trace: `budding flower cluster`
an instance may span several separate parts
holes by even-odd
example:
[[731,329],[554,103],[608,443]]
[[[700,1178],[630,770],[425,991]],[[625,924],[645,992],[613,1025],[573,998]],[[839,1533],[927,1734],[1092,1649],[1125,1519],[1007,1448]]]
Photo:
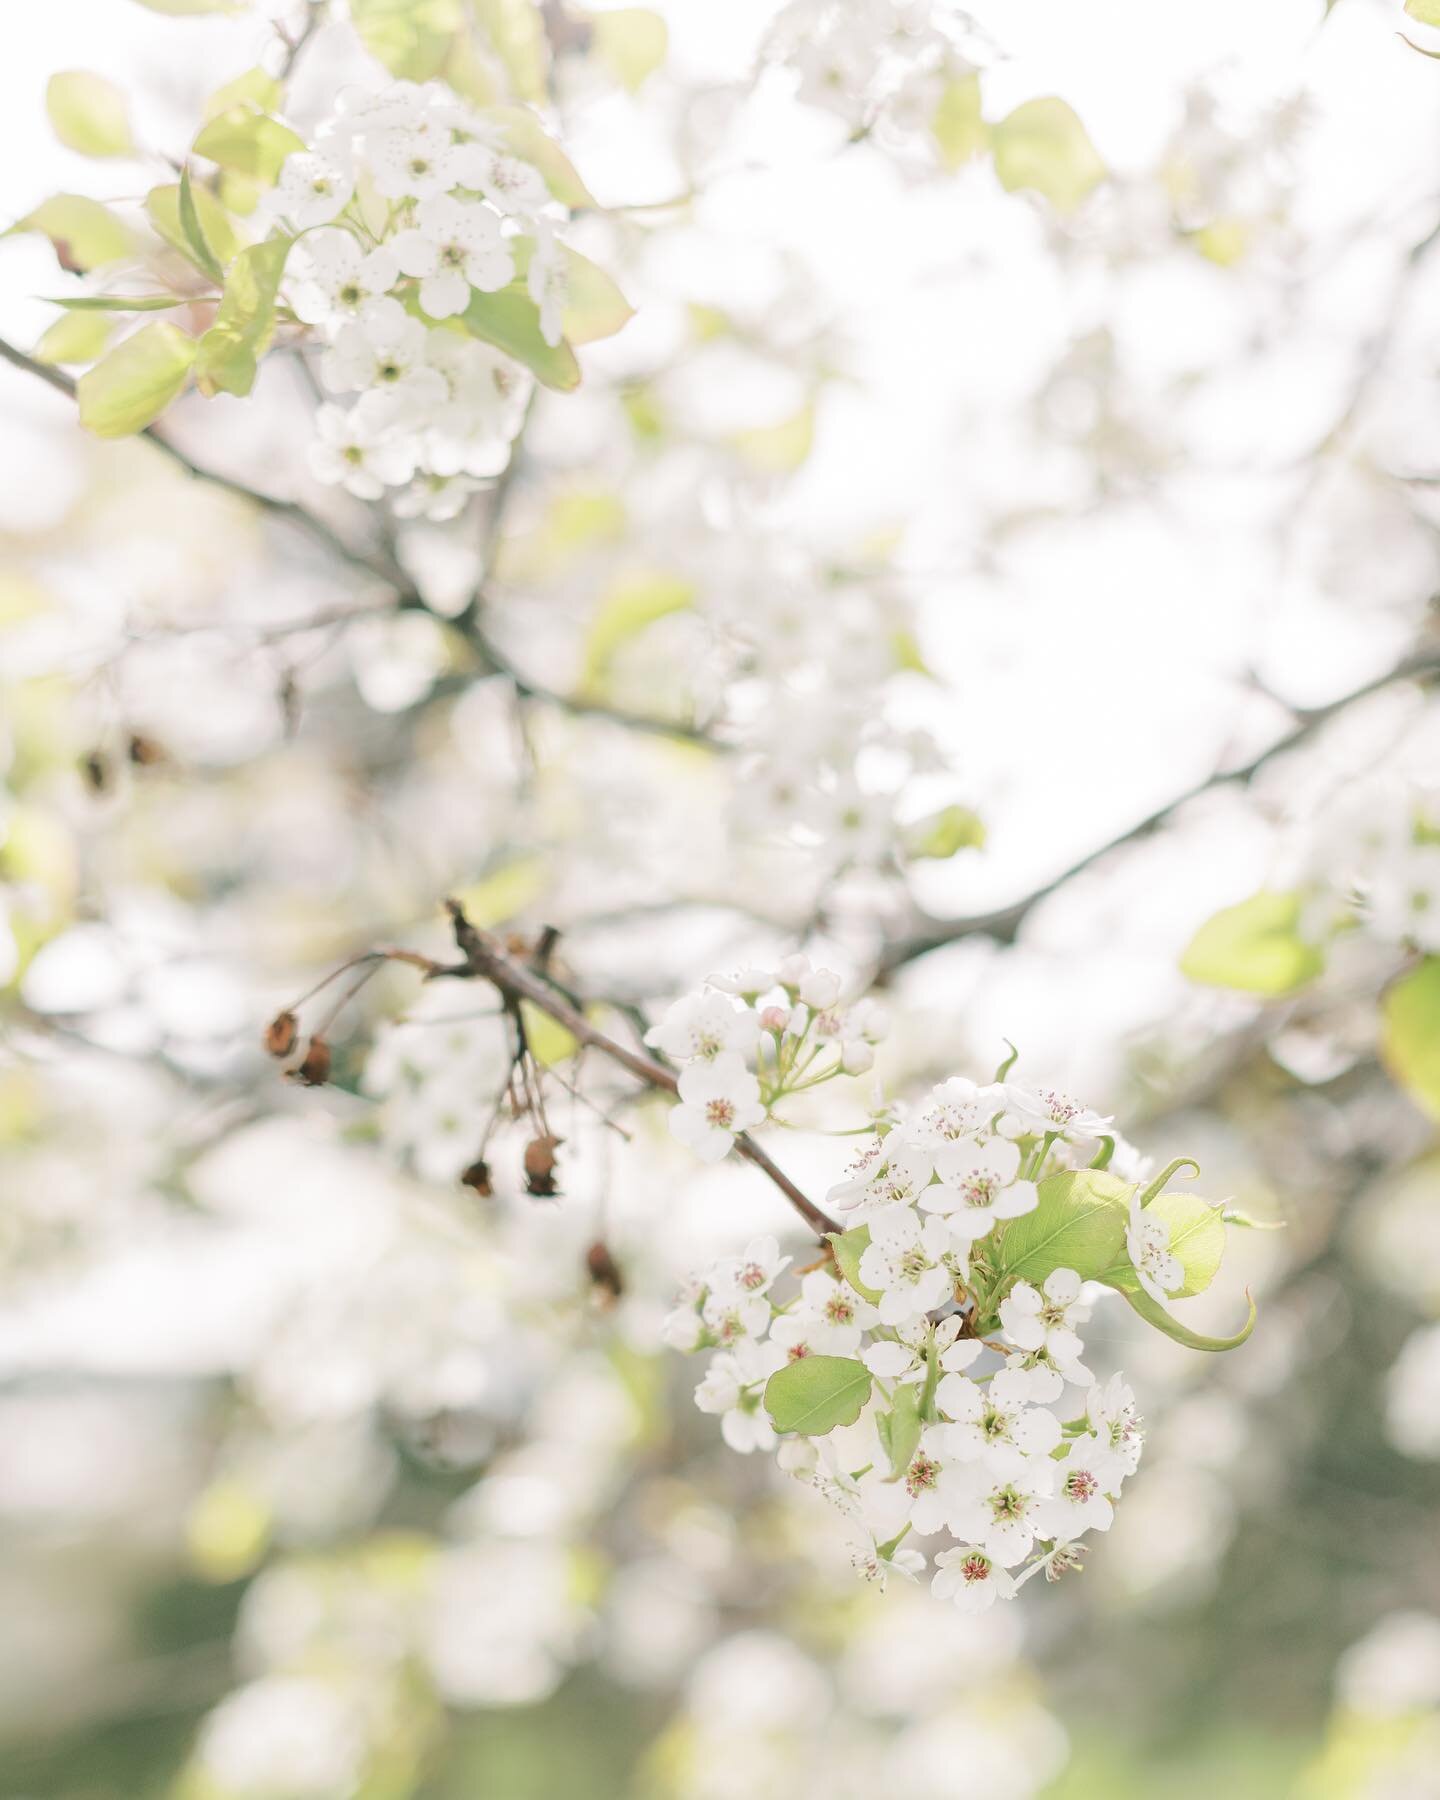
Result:
[[320,407],[309,461],[316,477],[370,501],[392,491],[396,513],[442,519],[454,516],[481,481],[504,470],[534,383],[526,368],[467,329],[466,316],[475,297],[495,293],[522,278],[546,345],[559,345],[566,290],[566,254],[554,232],[565,216],[538,169],[509,148],[509,122],[465,105],[444,85],[397,82],[376,95],[346,96],[317,132],[315,148],[288,157],[272,202],[281,220],[302,233],[288,263],[292,310],[326,342],[319,375],[329,394],[358,396],[349,407],[328,401]]

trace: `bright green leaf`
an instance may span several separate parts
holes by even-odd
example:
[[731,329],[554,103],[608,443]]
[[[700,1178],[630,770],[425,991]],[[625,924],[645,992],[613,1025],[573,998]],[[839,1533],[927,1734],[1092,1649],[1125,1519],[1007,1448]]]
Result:
[[646,8],[627,7],[589,15],[593,51],[601,64],[630,92],[636,92],[651,74],[663,64],[668,48],[668,29],[663,17]]
[[203,118],[208,120],[237,107],[251,108],[268,113],[275,111],[280,105],[283,95],[282,85],[258,65],[246,71],[214,92],[204,103]]
[[557,346],[548,346],[541,333],[538,309],[526,290],[523,278],[518,278],[496,293],[472,292],[471,302],[460,319],[471,334],[498,347],[531,369],[543,384],[560,391],[570,391],[580,384],[580,370],[572,349],[563,341]]
[[979,815],[969,808],[957,804],[947,806],[907,827],[904,836],[904,848],[911,858],[948,859],[963,850],[983,848],[986,841],[986,828]]
[[898,1477],[907,1471],[914,1457],[923,1427],[919,1403],[919,1388],[912,1382],[900,1382],[895,1385],[890,1413],[877,1417],[877,1426],[883,1426],[882,1440],[890,1461],[892,1474]]
[[1123,1290],[1125,1299],[1136,1313],[1169,1338],[1189,1348],[1201,1351],[1220,1352],[1237,1348],[1249,1338],[1256,1322],[1256,1306],[1247,1291],[1248,1317],[1242,1329],[1231,1337],[1209,1337],[1185,1327],[1138,1285],[1134,1290]]
[[[566,297],[560,320],[564,338],[570,345],[581,345],[616,334],[634,314],[634,310],[612,278],[594,262],[567,246],[561,246],[566,272]],[[511,242],[518,278],[527,274],[535,248],[533,240],[526,238]]]
[[942,91],[931,121],[931,130],[944,165],[951,170],[958,168],[984,147],[988,134],[981,116],[981,96],[979,78],[975,73],[949,79]]
[[1440,0],[1406,0],[1405,9],[1406,14],[1423,24],[1431,27],[1440,28]]
[[1035,1210],[1005,1224],[998,1248],[999,1267],[1004,1276],[1039,1285],[1055,1268],[1074,1269],[1084,1279],[1098,1279],[1122,1258],[1128,1221],[1128,1205],[1133,1186],[1103,1171],[1083,1170],[1055,1173],[1038,1184],[1039,1202]]
[[1104,178],[1107,172],[1076,113],[1064,100],[1051,96],[1026,101],[990,130],[997,176],[1008,192],[1029,189],[1039,192],[1060,212],[1072,211]]
[[441,73],[465,19],[460,0],[350,0],[350,16],[355,29],[369,51],[396,77],[421,82],[430,80]]
[[103,77],[88,71],[70,70],[51,75],[46,91],[46,107],[51,126],[61,143],[82,154],[100,159],[134,155],[136,147],[129,120],[128,105],[123,92]]
[[131,229],[106,207],[85,196],[58,194],[48,199],[9,229],[13,232],[38,231],[50,238],[62,268],[83,273],[127,257],[136,245]]
[[268,186],[273,186],[287,157],[306,148],[303,140],[291,129],[270,116],[244,105],[221,113],[204,125],[193,146],[195,153],[227,169]]
[[859,1360],[827,1356],[807,1356],[787,1364],[769,1378],[763,1400],[777,1431],[819,1436],[856,1420],[869,1397],[872,1381],[870,1371]]
[[187,304],[183,297],[172,295],[116,295],[46,296],[46,301],[74,313],[131,313],[168,310]]
[[1180,969],[1190,980],[1274,997],[1294,991],[1322,972],[1323,953],[1299,934],[1302,900],[1297,893],[1262,890],[1249,899],[1219,912],[1199,928],[1181,957]]
[[694,593],[692,584],[674,575],[653,573],[622,578],[605,592],[591,622],[585,641],[582,687],[591,690],[601,687],[618,650],[658,620],[692,605]]
[[503,540],[497,559],[497,572],[503,581],[529,582],[554,576],[590,548],[619,541],[627,527],[627,516],[623,502],[612,491],[579,489],[558,491],[548,501],[534,528]]
[[1391,1074],[1429,1116],[1440,1120],[1440,957],[1429,957],[1391,984],[1382,998],[1381,1057]]
[[184,389],[197,349],[197,343],[168,322],[155,322],[122,341],[111,353],[79,379],[76,390],[81,424],[99,437],[112,438],[131,435],[147,427]]
[[[223,272],[243,246],[226,209],[205,185],[190,183],[189,190],[196,224],[204,243]],[[155,187],[146,196],[145,207],[154,229],[169,245],[193,262],[198,261],[196,250],[182,223],[179,183]]]
[[34,354],[39,361],[52,365],[89,363],[102,354],[113,328],[113,322],[96,312],[68,312],[49,327],[36,346]]
[[859,1275],[860,1259],[870,1243],[869,1227],[863,1225],[840,1233],[826,1234],[832,1249],[836,1264],[849,1284],[865,1299],[874,1305],[882,1298],[880,1292],[864,1284]]
[[247,396],[254,384],[259,358],[267,349],[274,333],[276,294],[293,238],[277,236],[243,250],[235,259],[226,277],[224,294],[213,325],[201,338],[195,364],[195,379],[200,391],[210,397],[221,390],[235,396]]
[[504,67],[514,92],[525,101],[541,105],[546,100],[549,64],[548,40],[537,0],[474,0],[473,10],[477,21]]
[[521,1013],[524,1023],[527,1043],[534,1058],[544,1068],[552,1067],[574,1056],[579,1048],[579,1042],[571,1032],[528,1001],[521,1001]]

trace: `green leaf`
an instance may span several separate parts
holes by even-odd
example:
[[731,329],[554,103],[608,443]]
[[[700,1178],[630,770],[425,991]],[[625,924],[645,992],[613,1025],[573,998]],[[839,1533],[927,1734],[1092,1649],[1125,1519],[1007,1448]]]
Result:
[[948,806],[913,823],[904,830],[904,847],[907,855],[913,859],[947,859],[966,849],[983,848],[986,841],[986,828],[980,817],[973,810],[957,804]]
[[[580,345],[614,335],[634,316],[634,310],[612,278],[596,264],[567,245],[561,245],[565,265],[567,294],[561,320],[563,336],[570,345]],[[521,238],[511,243],[518,278],[526,276],[535,250],[533,239]]]
[[544,1068],[552,1067],[574,1056],[580,1047],[574,1034],[530,1002],[521,1000],[520,1006],[527,1042],[534,1058]]
[[777,1431],[819,1436],[857,1419],[870,1394],[872,1378],[864,1364],[855,1359],[826,1356],[808,1356],[787,1364],[769,1378],[763,1400]]
[[504,67],[514,91],[521,99],[537,104],[546,102],[549,64],[548,40],[540,10],[534,0],[474,0],[473,11],[478,22]]
[[1036,190],[1061,213],[1071,211],[1105,178],[1106,170],[1077,115],[1065,101],[1052,96],[1027,100],[990,130],[997,176],[1007,191]]
[[1270,996],[1292,993],[1321,972],[1325,961],[1322,952],[1299,935],[1302,901],[1298,893],[1262,890],[1245,901],[1220,911],[1201,926],[1180,958],[1180,970],[1192,981]]
[[538,310],[525,288],[523,277],[519,277],[494,294],[472,291],[471,302],[460,319],[471,334],[498,347],[531,369],[542,383],[559,391],[571,391],[580,384],[580,370],[572,349],[563,341],[557,346],[549,346],[541,335]]
[[10,228],[10,232],[38,231],[50,238],[62,268],[84,273],[130,255],[135,247],[135,238],[129,227],[106,207],[85,196],[58,194],[48,199]]
[[1440,28],[1440,0],[1406,0],[1404,9],[1406,14],[1423,24],[1431,27]]
[[196,385],[209,397],[221,390],[236,396],[248,395],[254,385],[259,359],[267,349],[274,334],[276,293],[294,239],[281,235],[249,247],[236,257],[226,278],[224,294],[213,325],[201,338],[195,364]]
[[774,474],[791,474],[804,463],[813,448],[815,416],[813,403],[807,402],[794,414],[773,425],[738,431],[731,436],[730,442],[745,460],[762,472]]
[[889,1414],[878,1414],[876,1422],[881,1431],[882,1441],[889,1457],[893,1476],[900,1477],[907,1471],[913,1459],[923,1427],[918,1387],[912,1382],[900,1382],[895,1387]]
[[199,260],[196,248],[187,234],[182,216],[180,183],[154,187],[146,196],[145,208],[153,227],[163,240],[219,283],[223,280],[223,270],[241,250],[242,244],[226,209],[205,186],[187,183],[194,215],[193,221],[216,267],[212,269]]
[[221,86],[204,102],[203,117],[206,121],[237,107],[248,107],[264,112],[273,112],[279,107],[283,96],[282,84],[257,65]]
[[442,72],[465,17],[459,0],[351,0],[350,13],[353,25],[368,51],[396,77],[421,82],[428,81]]
[[537,169],[555,198],[571,208],[593,208],[597,204],[563,150],[546,132],[538,117],[529,108],[514,106],[492,106],[484,109],[482,117],[498,128],[507,147],[514,155]]
[[1053,1174],[1038,1184],[1039,1204],[1034,1211],[1005,1223],[998,1251],[1000,1272],[1008,1280],[1022,1279],[1038,1286],[1057,1267],[1073,1268],[1083,1279],[1101,1278],[1122,1256],[1128,1222],[1128,1204],[1133,1186],[1103,1171],[1081,1170]]
[[188,303],[184,297],[171,295],[85,295],[81,296],[44,296],[47,304],[54,304],[74,313],[92,313],[117,312],[132,313],[173,309]]
[[224,271],[221,261],[211,246],[198,211],[187,164],[182,169],[178,190],[178,214],[180,227],[192,258],[200,268],[218,283],[224,279]]
[[1440,1119],[1440,957],[1428,957],[1389,986],[1382,999],[1381,1057],[1390,1074],[1431,1118]]
[[636,92],[665,59],[668,47],[668,28],[663,17],[646,8],[627,7],[589,15],[593,51],[600,63],[630,92]]
[[1248,1318],[1242,1329],[1231,1337],[1211,1337],[1192,1331],[1173,1318],[1168,1311],[1137,1285],[1134,1290],[1122,1290],[1128,1303],[1137,1314],[1174,1341],[1194,1350],[1213,1352],[1227,1351],[1238,1347],[1249,1338],[1256,1322],[1256,1307],[1247,1290]]
[[972,73],[950,79],[945,85],[931,120],[931,131],[945,167],[954,170],[970,159],[986,145],[988,133],[981,116],[981,93],[978,75]]
[[585,640],[582,688],[594,690],[602,686],[617,652],[656,621],[692,605],[694,594],[693,584],[673,575],[652,573],[623,578],[606,591],[593,617]]
[[180,394],[186,383],[197,349],[196,342],[167,322],[156,322],[125,339],[99,363],[79,379],[76,390],[81,424],[97,436],[108,438],[128,436],[143,430]]
[[46,88],[46,107],[51,126],[61,143],[83,155],[99,158],[128,157],[136,152],[125,95],[104,77],[87,71],[73,70],[52,74]]
[[859,1275],[860,1260],[870,1241],[869,1227],[863,1225],[838,1234],[826,1234],[833,1251],[835,1261],[848,1283],[865,1299],[874,1305],[882,1298],[880,1292],[864,1284]]
[[219,114],[203,126],[194,143],[194,153],[267,186],[273,186],[286,159],[295,152],[305,150],[305,143],[293,130],[267,115],[244,105]]
[[34,351],[37,360],[52,365],[89,363],[102,354],[113,328],[112,322],[96,312],[69,312],[52,324],[42,336]]

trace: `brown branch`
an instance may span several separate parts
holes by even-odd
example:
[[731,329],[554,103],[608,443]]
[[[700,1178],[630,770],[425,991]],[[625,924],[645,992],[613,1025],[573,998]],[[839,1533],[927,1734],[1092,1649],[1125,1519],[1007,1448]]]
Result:
[[[679,1089],[676,1073],[640,1049],[634,1049],[600,1031],[583,1012],[537,971],[510,956],[497,938],[470,923],[458,901],[449,898],[445,904],[452,921],[457,945],[465,961],[458,965],[431,964],[426,978],[451,976],[486,979],[511,1006],[527,1000],[586,1045],[608,1057],[651,1088],[673,1094]],[[828,1233],[841,1231],[840,1225],[813,1203],[747,1133],[736,1135],[736,1151],[768,1176],[823,1244]]]
[[1389,670],[1322,706],[1296,711],[1296,724],[1285,734],[1241,766],[1214,773],[1183,791],[1124,831],[1090,851],[1049,880],[1012,903],[985,913],[944,921],[923,914],[915,930],[882,951],[876,973],[885,975],[936,949],[968,937],[987,936],[1002,944],[1012,944],[1034,909],[1071,880],[1117,850],[1145,838],[1170,822],[1174,815],[1197,798],[1225,786],[1248,783],[1270,761],[1303,745],[1334,717],[1360,701],[1396,683],[1412,679],[1427,684],[1440,677],[1440,646],[1413,654]]

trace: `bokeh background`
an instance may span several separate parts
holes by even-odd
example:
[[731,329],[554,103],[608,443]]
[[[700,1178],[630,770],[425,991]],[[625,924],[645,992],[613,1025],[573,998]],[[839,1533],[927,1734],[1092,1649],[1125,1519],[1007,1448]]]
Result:
[[[10,1800],[514,1800],[923,1794],[1069,1800],[1440,1796],[1440,1168],[1431,1120],[1380,1066],[1377,999],[1399,956],[1361,931],[1304,992],[1271,1000],[1187,981],[1179,957],[1203,920],[1262,886],[1334,878],[1383,809],[1440,774],[1432,673],[1440,538],[1440,67],[1402,42],[1440,39],[1386,0],[1158,7],[1135,0],[1009,0],[972,7],[987,119],[1055,93],[1082,119],[1106,175],[1072,207],[1005,190],[985,156],[950,167],[903,121],[855,142],[780,63],[751,78],[777,7],[764,0],[664,0],[666,59],[633,92],[561,47],[551,81],[564,141],[599,203],[576,237],[619,274],[638,316],[584,356],[585,386],[536,404],[493,548],[478,513],[399,534],[431,609],[396,617],[365,576],[241,499],[189,478],[145,444],[86,440],[62,395],[0,367],[0,695],[4,708],[0,923],[0,1792]],[[619,1106],[626,1090],[594,1067],[558,1069],[562,1195],[524,1194],[518,1138],[499,1132],[492,1197],[458,1185],[505,1070],[504,1035],[484,1002],[386,971],[336,1026],[336,1084],[312,1094],[283,1083],[258,1045],[264,1019],[345,957],[380,940],[441,949],[440,895],[509,930],[561,927],[561,965],[583,988],[648,1014],[707,973],[802,945],[856,982],[889,960],[884,1079],[903,1094],[1021,1047],[1022,1067],[1114,1112],[1145,1150],[1197,1157],[1207,1191],[1284,1230],[1237,1234],[1198,1324],[1230,1330],[1251,1286],[1262,1320],[1243,1351],[1204,1359],[1103,1314],[1095,1360],[1128,1368],[1151,1427],[1145,1464],[1082,1576],[973,1621],[916,1592],[858,1585],[815,1495],[723,1447],[656,1327],[684,1270],[790,1218],[742,1165],[697,1172],[652,1107],[624,1105],[625,1142],[560,1082]],[[125,0],[66,0],[10,21],[0,73],[0,214],[8,225],[57,189],[131,202],[155,175],[60,149],[44,119],[48,75],[84,65],[125,87],[143,144],[182,152],[209,93],[274,52],[275,5],[229,17],[169,18]],[[783,626],[795,601],[819,671],[805,702],[930,736],[896,793],[902,815],[973,808],[985,844],[895,868],[756,837],[781,799],[680,733],[731,716],[781,741],[797,716],[783,689],[713,651],[739,611]],[[305,471],[308,391],[282,355],[249,401],[184,402],[168,428],[197,461],[362,529]],[[43,236],[0,241],[0,329],[27,350],[51,322],[59,272]],[[346,82],[382,79],[338,16],[308,46],[287,109],[308,127]],[[494,547],[486,628],[537,684],[597,701],[586,711],[521,696],[449,628]],[[866,595],[904,655],[837,654],[851,591]],[[796,1130],[776,1150],[813,1192],[840,1175],[837,1141]],[[610,1305],[585,1272],[594,1240],[612,1248],[626,1291]],[[1056,882],[1011,930],[968,925]],[[677,734],[633,731],[604,708],[670,721]],[[1089,860],[1160,808],[1163,823]]]

